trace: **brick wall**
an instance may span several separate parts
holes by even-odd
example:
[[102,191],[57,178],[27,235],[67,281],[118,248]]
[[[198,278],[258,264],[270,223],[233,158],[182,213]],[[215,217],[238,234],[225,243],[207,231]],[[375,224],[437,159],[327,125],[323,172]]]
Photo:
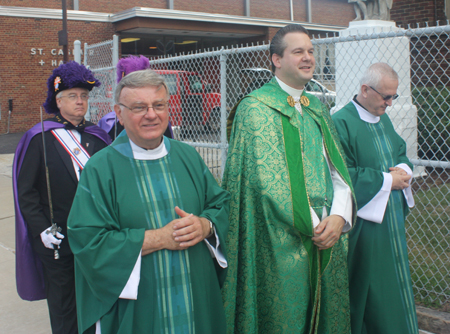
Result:
[[[244,0],[174,0],[174,9],[177,10],[199,12],[206,12],[216,14],[232,15],[245,16]],[[253,4],[251,4],[250,10],[253,17]]]
[[[62,8],[62,4],[61,0],[0,0],[0,6],[9,6],[22,7],[45,8]],[[72,9],[72,2],[71,0],[67,0],[67,7],[68,9]]]
[[312,21],[316,23],[338,25],[348,27],[349,22],[353,20],[356,16],[353,8],[353,4],[349,4],[347,0],[336,0],[332,1],[326,0],[312,0]]
[[[348,0],[312,0],[312,17],[314,23],[318,23],[340,25],[347,25],[349,21],[354,18],[353,6],[348,4]],[[177,10],[232,15],[245,15],[245,0],[174,0],[174,9]],[[167,9],[167,0],[136,0],[132,2],[128,0],[79,0],[79,10],[84,11],[115,13],[136,7],[143,7]],[[289,0],[250,0],[250,12],[252,17],[290,20],[290,15]],[[61,8],[61,0],[0,0],[0,5],[5,6],[12,6],[42,8],[50,8],[57,9]],[[293,3],[295,21],[306,21],[306,0],[296,0]],[[67,0],[67,7],[69,10],[73,9],[73,0]]]
[[409,0],[394,0],[393,6],[391,10],[391,20],[395,21],[397,25],[407,26],[409,24],[415,26],[416,23],[430,22],[433,26],[436,20],[441,21],[440,24],[445,24],[446,19],[444,10],[445,6],[445,0],[417,0],[413,1]]
[[[0,17],[0,30],[2,34],[0,41],[0,69],[1,73],[0,88],[0,106],[1,110],[0,133],[6,132],[8,116],[8,99],[13,98],[14,107],[11,119],[10,132],[25,131],[39,121],[39,108],[46,99],[46,81],[53,69],[59,65],[63,58],[58,41],[57,32],[62,29],[62,21],[58,20],[5,17]],[[347,0],[312,0],[312,13],[313,23],[332,24],[346,26],[353,17],[352,7]],[[73,49],[73,41],[77,39],[84,43],[97,43],[111,38],[115,31],[114,25],[108,23],[90,22],[83,22],[68,20],[69,49]],[[224,0],[220,1],[204,0],[174,0],[175,10],[193,11],[235,15],[245,15],[244,0]],[[167,0],[136,0],[132,3],[128,0],[79,0],[79,10],[115,13],[135,7],[167,8]],[[289,0],[250,0],[250,12],[252,17],[289,20],[290,16]],[[0,6],[10,6],[61,9],[61,0],[0,0]],[[306,0],[295,0],[294,5],[294,20],[299,21],[306,21]],[[267,28],[267,34],[256,39],[243,40],[242,43],[270,40],[278,29],[274,28]],[[67,0],[67,9],[73,9],[73,0]],[[68,59],[74,60],[71,54]]]
[[[0,30],[2,34],[0,41],[0,69],[1,73],[0,88],[0,102],[1,110],[0,133],[5,133],[7,129],[8,110],[8,99],[13,98],[13,112],[11,117],[10,132],[20,132],[26,130],[39,121],[39,108],[44,102],[47,94],[46,81],[52,71],[59,63],[63,59],[63,55],[57,55],[62,47],[58,45],[57,31],[62,30],[62,23],[58,20],[33,19],[2,17],[0,21]],[[106,40],[111,39],[114,32],[112,25],[103,23],[68,21],[69,39],[69,48],[72,49],[74,40],[79,40],[83,43],[96,43]],[[68,59],[74,60],[71,54]]]

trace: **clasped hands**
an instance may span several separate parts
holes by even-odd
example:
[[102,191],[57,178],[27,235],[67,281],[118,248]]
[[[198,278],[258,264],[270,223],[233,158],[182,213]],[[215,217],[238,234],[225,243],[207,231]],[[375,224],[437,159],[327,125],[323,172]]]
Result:
[[407,174],[407,172],[401,168],[399,167],[393,167],[389,168],[390,173],[392,176],[392,187],[390,187],[394,190],[402,190],[408,188],[410,184],[409,183],[411,176]]
[[330,215],[320,222],[318,226],[314,229],[314,236],[312,240],[317,247],[321,250],[327,249],[332,247],[339,239],[341,235],[343,228],[345,224],[345,220],[341,216],[335,215]]
[[195,245],[205,239],[210,233],[210,226],[209,222],[206,218],[200,217],[188,213],[175,206],[175,212],[180,218],[172,221],[163,227],[155,230],[149,230],[145,231],[144,242],[142,248],[142,255],[146,255],[158,250],[164,249],[175,250],[183,250]]

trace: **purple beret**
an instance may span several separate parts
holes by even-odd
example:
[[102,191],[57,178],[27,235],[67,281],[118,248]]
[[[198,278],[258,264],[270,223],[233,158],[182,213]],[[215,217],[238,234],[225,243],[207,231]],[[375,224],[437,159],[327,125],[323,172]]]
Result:
[[147,57],[140,55],[142,56],[131,56],[133,55],[129,56],[130,57],[120,59],[118,63],[117,64],[117,82],[120,82],[121,79],[128,74],[135,71],[148,69],[150,67],[149,60]]
[[69,62],[61,65],[55,69],[54,68],[52,75],[47,79],[48,95],[44,105],[45,111],[50,114],[54,114],[59,112],[56,102],[56,95],[63,90],[74,88],[83,88],[91,91],[93,88],[101,85],[100,81],[96,79],[90,70],[74,61]]

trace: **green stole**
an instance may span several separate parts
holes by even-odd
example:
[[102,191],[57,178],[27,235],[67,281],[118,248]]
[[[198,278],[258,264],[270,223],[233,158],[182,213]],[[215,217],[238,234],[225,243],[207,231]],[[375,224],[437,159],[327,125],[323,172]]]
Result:
[[[291,191],[294,219],[293,225],[300,233],[301,240],[308,254],[311,294],[313,305],[312,329],[318,326],[321,290],[321,278],[332,256],[333,248],[319,251],[311,239],[314,235],[314,231],[310,207],[314,209],[321,220],[324,205],[329,214],[333,197],[333,186],[329,169],[323,153],[323,145],[326,150],[330,162],[345,182],[352,190],[351,181],[344,158],[336,141],[336,137],[330,132],[331,118],[323,115],[328,112],[317,98],[303,91],[302,98],[308,100],[308,105],[302,104],[303,116],[300,116],[296,108],[287,103],[288,94],[280,88],[274,77],[268,84],[248,95],[276,110],[280,113]],[[229,114],[227,126],[228,140],[231,133],[231,129],[238,103]],[[278,96],[272,96],[275,88]]]

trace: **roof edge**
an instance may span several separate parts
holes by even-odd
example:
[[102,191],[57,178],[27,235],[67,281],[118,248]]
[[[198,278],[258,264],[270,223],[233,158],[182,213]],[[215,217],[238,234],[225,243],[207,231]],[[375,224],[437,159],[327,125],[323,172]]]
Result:
[[[178,10],[141,7],[134,7],[114,14],[110,13],[71,10],[67,10],[67,16],[68,20],[103,22],[114,23],[137,17],[146,18],[153,18],[173,20],[195,21],[204,22],[232,24],[248,25],[280,28],[289,24],[296,23],[300,24],[309,30],[335,32],[347,28],[343,26],[320,24],[311,23],[296,21],[262,18],[220,14],[213,14],[201,12],[182,11]],[[49,19],[62,19],[62,9],[34,8],[28,7],[0,6],[0,16]]]

